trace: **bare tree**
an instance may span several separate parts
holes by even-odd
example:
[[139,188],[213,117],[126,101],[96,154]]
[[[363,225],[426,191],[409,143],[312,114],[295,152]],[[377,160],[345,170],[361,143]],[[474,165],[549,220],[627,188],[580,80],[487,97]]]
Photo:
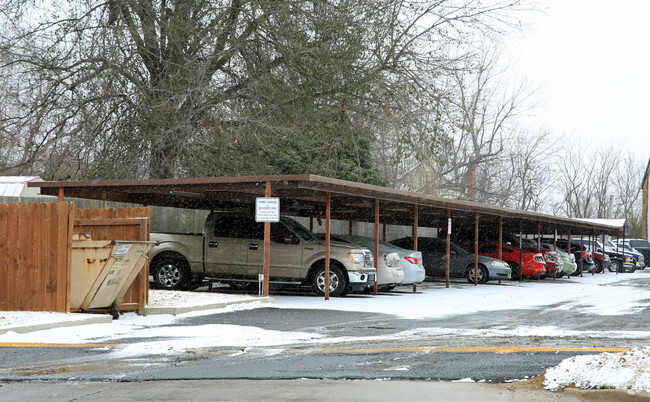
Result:
[[[504,76],[504,69],[498,66],[498,52],[491,50],[483,53],[477,65],[471,64],[452,73],[453,86],[457,92],[448,99],[449,106],[445,112],[452,130],[453,145],[445,158],[446,163],[441,170],[453,187],[470,199],[500,204],[504,201],[494,201],[495,180],[502,182],[504,178],[498,177],[505,158],[505,144],[513,138],[517,128],[516,122],[518,117],[533,107],[531,100],[533,93],[524,80],[514,86],[509,86]],[[477,180],[477,175],[481,175],[481,180]]]
[[1,68],[16,67],[12,80],[37,82],[43,97],[20,102],[21,106],[3,119],[3,128],[15,133],[25,129],[36,115],[42,117],[33,154],[53,177],[164,177],[194,175],[313,172],[343,176],[353,167],[352,177],[374,177],[359,158],[364,154],[380,116],[385,110],[394,115],[399,111],[399,97],[407,87],[413,99],[430,88],[417,77],[424,70],[431,75],[451,61],[446,48],[466,40],[472,32],[494,33],[521,1],[440,0],[429,2],[399,0],[291,1],[245,0],[194,1],[186,0],[110,0],[98,3],[87,0],[38,2],[1,0],[2,20],[8,28],[0,43],[8,58]]

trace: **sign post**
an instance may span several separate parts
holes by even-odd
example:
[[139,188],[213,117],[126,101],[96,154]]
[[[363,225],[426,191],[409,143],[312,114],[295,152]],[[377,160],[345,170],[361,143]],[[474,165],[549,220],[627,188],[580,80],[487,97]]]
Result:
[[266,182],[266,197],[260,197],[256,198],[255,218],[256,222],[264,222],[264,270],[263,274],[264,278],[263,285],[263,296],[268,297],[269,288],[270,246],[270,228],[271,222],[280,222],[280,205],[279,198],[274,197],[270,197],[271,193],[271,182]]

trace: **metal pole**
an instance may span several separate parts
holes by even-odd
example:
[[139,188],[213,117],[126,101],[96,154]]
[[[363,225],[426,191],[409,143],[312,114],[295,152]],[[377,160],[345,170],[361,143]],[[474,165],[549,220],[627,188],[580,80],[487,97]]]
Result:
[[449,280],[450,274],[449,276],[450,268],[450,243],[451,221],[451,214],[449,208],[447,211],[448,225],[447,224],[446,246],[446,288],[449,288]]
[[[569,253],[570,256],[571,254],[571,229],[569,229],[569,233],[568,237],[569,237],[567,241],[567,251],[565,252]],[[571,274],[567,274],[566,278],[571,278]]]
[[379,272],[378,274],[379,248],[379,201],[377,198],[375,201],[375,214],[374,237],[374,253],[376,273],[376,279],[374,285],[374,294],[377,295],[378,291],[378,280]]
[[[268,297],[269,293],[270,263],[270,244],[271,222],[264,222],[264,262],[263,273],[264,277],[263,290],[263,296]],[[271,197],[272,192],[271,185],[271,181],[266,181],[265,197]]]
[[519,245],[519,257],[520,255],[519,262],[519,266],[520,272],[519,277],[519,281],[523,281],[523,255],[522,251],[523,243],[522,245],[523,239],[522,241],[523,234],[521,229],[520,228]]
[[330,259],[330,233],[331,201],[331,193],[327,191],[326,196],[326,225],[325,230],[326,234],[325,237],[326,241],[325,248],[325,300],[329,300],[329,293]]
[[[603,256],[604,258],[605,248],[605,235],[603,232],[602,237],[603,252]],[[604,260],[603,258],[603,268],[602,272],[603,274],[605,273]],[[611,265],[611,260],[610,263]]]
[[[582,231],[581,232],[580,251],[580,276],[583,277],[583,258],[582,256],[584,248],[583,242],[584,240],[584,235]],[[593,256],[592,259],[593,261]]]
[[474,281],[475,287],[478,283],[477,279],[478,273],[478,258],[479,228],[479,215],[477,212],[475,215],[475,227],[474,256],[475,254],[474,263]]
[[[597,246],[596,248],[595,235],[596,237],[595,233],[592,233],[591,236],[592,252],[594,255],[595,257]],[[604,251],[603,249],[601,265],[602,269],[604,269]],[[594,268],[592,271],[592,277],[593,275],[594,277],[596,268],[594,266]]]
[[[415,204],[414,206],[414,210],[413,237],[413,243],[414,251],[418,251],[418,229],[419,213],[419,209],[417,204]],[[413,293],[417,291],[417,285],[418,284],[414,283],[412,289]]]
[[503,235],[503,231],[502,216],[499,216],[499,231],[498,250],[498,257],[501,261],[502,259],[502,251]]

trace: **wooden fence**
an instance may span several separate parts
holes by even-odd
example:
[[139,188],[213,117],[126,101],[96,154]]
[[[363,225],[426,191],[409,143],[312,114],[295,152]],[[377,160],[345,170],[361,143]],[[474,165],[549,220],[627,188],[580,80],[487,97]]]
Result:
[[[158,232],[195,233],[201,233],[203,228],[204,223],[209,211],[205,210],[184,209],[158,206],[151,206],[151,218],[150,223],[151,231]],[[76,208],[111,208],[115,209],[120,208],[130,208],[142,206],[137,204],[96,200],[66,197],[66,201],[75,203]],[[40,196],[36,197],[0,197],[0,204],[23,203],[43,203],[56,202],[58,197],[46,196]]]
[[[60,202],[52,203],[12,204],[0,205],[0,311],[37,311],[70,312],[70,285],[72,233],[89,233],[94,240],[149,240],[150,208],[129,208],[75,209],[74,203]],[[120,309],[143,311],[148,297],[148,266],[146,266],[124,298]]]
[[[151,210],[147,207],[136,207],[134,208],[109,208],[75,209],[73,213],[73,233],[88,233],[93,240],[115,240],[138,241],[148,241],[150,230],[149,222]],[[137,311],[143,315],[145,305],[148,301],[148,290],[149,276],[148,263],[144,269],[139,273],[135,281],[126,294],[120,306],[120,310],[127,311]]]
[[69,261],[71,249],[71,222],[69,218],[69,205],[65,202],[44,204],[20,204],[0,205],[0,311],[16,310],[21,311],[44,311],[69,312],[70,265]]

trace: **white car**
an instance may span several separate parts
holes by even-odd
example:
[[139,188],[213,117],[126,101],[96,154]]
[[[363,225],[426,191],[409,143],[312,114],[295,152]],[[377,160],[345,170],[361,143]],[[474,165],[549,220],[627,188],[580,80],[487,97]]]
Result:
[[[426,273],[423,264],[422,254],[420,251],[408,250],[387,242],[379,241],[379,250],[384,253],[389,252],[395,252],[400,256],[402,270],[404,275],[401,285],[410,285],[422,283],[424,281]],[[361,245],[369,249],[374,253],[374,239],[362,236],[346,235],[336,235],[337,238],[353,243]]]
[[[393,250],[390,250],[380,245],[378,260],[376,263],[377,269],[377,280],[378,290],[383,291],[391,290],[397,285],[402,284],[405,275],[402,267],[401,258],[399,254]],[[374,253],[374,240],[366,237],[358,236],[331,234],[330,240],[359,245],[368,248]]]

